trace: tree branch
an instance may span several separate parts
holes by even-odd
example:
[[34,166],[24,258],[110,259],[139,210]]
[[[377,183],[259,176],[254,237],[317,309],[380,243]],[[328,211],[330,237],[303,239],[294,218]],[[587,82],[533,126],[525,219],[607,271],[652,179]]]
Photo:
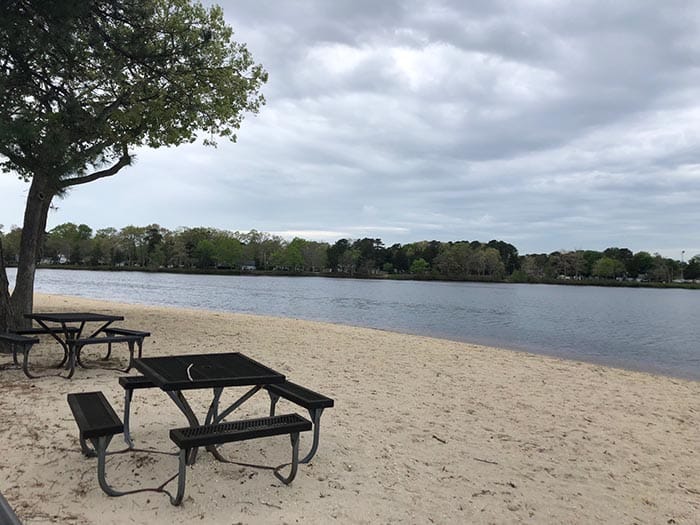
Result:
[[96,180],[114,175],[124,167],[131,164],[132,159],[128,152],[126,144],[122,148],[122,155],[118,162],[109,168],[95,172],[89,175],[62,180],[59,186],[60,189],[64,189],[69,187],[92,182]]
[[33,166],[27,161],[27,159],[20,156],[9,150],[9,148],[2,147],[0,150],[0,155],[7,157],[10,161],[22,169],[31,170]]

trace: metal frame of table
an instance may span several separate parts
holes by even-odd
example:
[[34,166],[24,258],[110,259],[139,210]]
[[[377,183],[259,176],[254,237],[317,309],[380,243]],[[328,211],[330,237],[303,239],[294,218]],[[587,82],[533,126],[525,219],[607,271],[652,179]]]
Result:
[[[286,382],[284,375],[238,352],[229,353],[191,354],[134,359],[134,367],[151,380],[166,393],[185,416],[191,427],[200,426],[200,422],[182,391],[209,388],[213,389],[213,397],[206,415],[204,425],[219,423],[266,385]],[[219,412],[219,403],[224,387],[252,387],[224,410]],[[226,461],[217,450],[215,446],[209,446],[205,448],[219,461]],[[192,464],[196,461],[197,449],[193,449],[187,464]],[[125,429],[125,440],[131,441],[128,429]]]
[[[71,378],[74,374],[76,362],[76,351],[72,342],[80,338],[87,323],[101,323],[100,327],[91,333],[90,338],[94,337],[114,322],[124,320],[124,316],[86,312],[39,312],[24,314],[25,318],[35,321],[43,328],[60,344],[64,351],[64,357],[57,367],[65,366],[68,371],[67,379]],[[62,330],[63,340],[57,332],[52,331],[49,324],[60,324]],[[71,326],[79,323],[77,332],[69,330]]]

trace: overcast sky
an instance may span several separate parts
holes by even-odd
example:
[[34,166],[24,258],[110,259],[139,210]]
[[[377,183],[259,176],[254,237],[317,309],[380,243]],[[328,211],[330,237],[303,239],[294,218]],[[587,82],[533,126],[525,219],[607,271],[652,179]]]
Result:
[[[281,235],[334,242],[340,238],[380,237],[387,245],[422,240],[505,240],[524,253],[619,247],[656,252],[678,259],[700,253],[700,2],[671,0],[560,1],[550,0],[296,0],[238,0],[220,2],[233,29],[271,76],[263,91],[268,104],[243,122],[237,145],[221,141],[217,150],[199,145],[137,152],[137,162],[114,177],[74,189],[49,216],[49,228],[65,222],[86,223],[94,229],[156,223],[168,228],[204,226],[243,231],[256,229]],[[11,175],[0,174],[0,225],[21,225],[27,186]]]

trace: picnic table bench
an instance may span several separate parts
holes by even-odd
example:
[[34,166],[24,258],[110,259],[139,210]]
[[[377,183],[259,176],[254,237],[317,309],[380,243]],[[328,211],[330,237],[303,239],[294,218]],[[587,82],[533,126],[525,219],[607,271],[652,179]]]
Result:
[[276,404],[281,396],[282,397],[294,403],[307,409],[312,420],[314,430],[312,447],[305,457],[299,463],[308,463],[314,456],[318,448],[320,436],[320,419],[324,409],[329,408],[334,406],[334,400],[300,385],[286,380],[284,383],[267,385],[263,388],[267,390],[271,400],[270,412],[270,416],[274,416]]
[[190,449],[202,446],[218,445],[226,443],[264,437],[289,434],[292,446],[292,460],[290,474],[286,477],[282,476],[277,469],[273,470],[274,475],[286,485],[291,483],[296,475],[298,467],[298,455],[299,433],[311,429],[311,422],[295,413],[277,416],[244,420],[170,430],[170,438],[180,449],[179,457],[178,490],[176,497],[170,501],[175,505],[179,505],[184,496],[187,459],[190,455]]
[[[129,372],[133,365],[134,358],[135,345],[138,345],[138,354],[141,358],[143,339],[149,334],[146,332],[140,332],[123,329],[106,329],[102,332],[108,335],[69,340],[68,344],[73,346],[77,363],[82,367],[88,368],[81,360],[81,352],[84,346],[107,344],[108,348],[107,355],[102,359],[109,359],[113,343],[127,343],[129,354],[129,359],[127,367],[119,370],[125,372]],[[120,332],[124,335],[118,335]]]
[[22,365],[22,369],[26,376],[33,379],[37,378],[28,371],[28,355],[33,345],[39,342],[39,337],[29,337],[11,332],[6,333],[0,333],[0,343],[4,343],[9,347],[12,354],[13,362],[15,366],[20,366],[17,357],[18,352],[23,355]]
[[[120,336],[135,337],[135,341],[138,348],[138,358],[142,358],[142,352],[144,339],[151,336],[151,332],[111,326],[102,330],[103,333],[108,337]],[[104,359],[108,359],[110,357],[112,348],[112,342],[108,342],[108,349],[107,354]],[[133,352],[131,352],[128,371],[133,365],[133,358],[134,360]]]
[[[123,432],[123,424],[102,392],[98,392],[72,393],[67,394],[67,400],[80,431],[79,439],[82,452],[87,457],[98,457],[98,482],[103,491],[111,496],[123,495],[110,487],[106,480],[105,473],[105,466],[106,450],[113,436]],[[92,451],[87,444],[88,439],[92,445]]]
[[[6,343],[11,349],[13,360],[15,366],[20,366],[16,354],[21,353],[23,357],[21,367],[26,376],[32,379],[39,377],[29,372],[29,352],[35,344],[40,343],[39,335],[54,334],[65,334],[69,337],[74,336],[79,330],[74,327],[66,327],[66,330],[60,327],[29,327],[27,328],[14,329],[7,332],[0,333],[0,342]],[[65,355],[58,367],[62,366],[67,361],[67,355]]]

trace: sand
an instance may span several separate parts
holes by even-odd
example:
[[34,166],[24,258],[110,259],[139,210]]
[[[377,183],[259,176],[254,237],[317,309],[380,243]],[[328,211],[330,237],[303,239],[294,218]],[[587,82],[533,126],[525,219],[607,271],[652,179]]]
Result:
[[[118,372],[96,368],[78,369],[72,381],[52,376],[30,381],[18,370],[1,370],[0,489],[24,523],[105,524],[252,523],[700,523],[700,383],[464,343],[300,320],[111,303],[79,298],[38,295],[34,309],[109,312],[125,315],[124,326],[152,331],[143,351],[147,356],[203,352],[240,351],[285,374],[288,378],[334,398],[336,407],[325,411],[321,423],[321,447],[311,464],[302,465],[292,486],[283,486],[267,471],[220,463],[204,453],[188,472],[186,498],[180,507],[171,506],[165,495],[151,492],[111,499],[99,489],[95,460],[81,457],[77,429],[65,399],[68,392],[102,390],[120,415],[123,409],[123,392],[117,383]],[[132,435],[138,447],[174,452],[167,430],[187,423],[172,401],[160,391],[136,391],[132,408]],[[158,485],[177,471],[175,456],[133,453],[111,456],[107,466],[107,479],[119,489]],[[226,445],[222,450],[228,458],[274,466],[290,459],[289,439],[282,436]],[[48,374],[59,353],[56,343],[42,343],[32,360],[40,371]],[[237,412],[238,417],[266,416],[270,400],[262,391]],[[198,412],[203,413],[212,393],[200,390],[189,397]],[[279,412],[307,411],[280,400]],[[109,450],[123,449],[123,440],[117,435]],[[309,446],[310,434],[302,437],[302,452]],[[229,388],[227,400],[243,391]],[[115,351],[124,363],[125,349]]]

